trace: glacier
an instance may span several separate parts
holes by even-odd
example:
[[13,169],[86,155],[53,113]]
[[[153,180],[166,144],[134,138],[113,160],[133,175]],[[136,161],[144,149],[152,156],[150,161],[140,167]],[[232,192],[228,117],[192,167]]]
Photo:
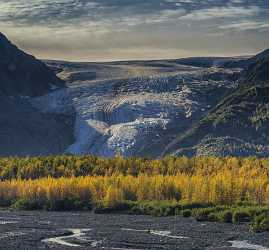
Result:
[[75,142],[66,149],[65,153],[80,154],[93,154],[106,157],[110,157],[119,154],[125,157],[134,156],[145,156],[154,157],[159,156],[163,148],[179,133],[186,130],[192,123],[196,121],[211,109],[224,94],[237,86],[233,76],[239,73],[241,69],[206,68],[180,65],[174,62],[151,63],[147,62],[89,63],[72,63],[52,61],[47,63],[60,71],[59,76],[67,82],[67,88],[55,89],[48,94],[31,99],[31,105],[44,113],[56,113],[63,114],[73,110],[75,115],[75,123],[74,130]]

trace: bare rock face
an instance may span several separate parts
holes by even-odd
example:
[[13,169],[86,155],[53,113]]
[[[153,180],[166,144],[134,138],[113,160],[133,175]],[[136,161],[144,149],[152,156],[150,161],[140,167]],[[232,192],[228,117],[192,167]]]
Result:
[[34,57],[25,53],[19,49],[14,45],[0,32],[0,90],[4,95],[11,96],[38,96],[47,93],[52,89],[59,87],[63,87],[65,85],[63,81],[56,76],[44,63],[38,60]]

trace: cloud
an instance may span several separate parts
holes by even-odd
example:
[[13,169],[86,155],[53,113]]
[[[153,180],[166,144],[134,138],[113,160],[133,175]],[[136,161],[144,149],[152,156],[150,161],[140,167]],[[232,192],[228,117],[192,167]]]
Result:
[[165,0],[165,2],[170,3],[181,3],[179,4],[184,3],[194,3],[197,1],[193,0]]
[[188,14],[182,17],[181,16],[181,20],[185,20],[200,21],[219,18],[240,18],[248,16],[254,16],[258,14],[261,11],[259,7],[255,6],[243,7],[234,6],[230,5],[231,6],[218,7],[214,7],[212,8],[195,10]]
[[231,0],[230,2],[233,4],[243,4],[244,2],[244,0]]
[[13,25],[20,26],[38,25],[57,28],[58,27],[66,27],[70,25],[83,26],[89,24],[89,27],[98,27],[105,26],[109,28],[120,26],[134,26],[143,24],[162,23],[173,21],[175,25],[177,19],[189,21],[202,21],[217,18],[239,18],[253,16],[257,15],[260,11],[260,6],[250,6],[243,4],[243,0],[230,0],[227,6],[227,1],[221,0],[205,0],[201,1],[191,0],[149,0],[145,1],[139,0],[134,1],[128,0],[115,0],[111,1],[103,0],[93,0],[91,1],[79,0],[3,0],[0,3],[0,22]]
[[98,3],[93,1],[71,0],[16,0],[4,1],[6,0],[0,2],[0,21],[5,22],[9,24],[15,24],[21,26],[31,25],[56,26],[62,26],[77,22],[85,18],[89,18],[93,20],[96,16],[96,12],[103,7]]
[[[242,33],[244,33],[244,46],[242,50],[248,50],[251,46],[264,47],[264,44],[269,43],[267,34],[260,32],[254,38],[253,29],[264,30],[268,28],[269,12],[269,0],[258,0],[254,1],[248,0],[0,0],[0,31],[5,32],[16,43],[29,52],[41,57],[64,58],[69,54],[73,61],[76,57],[91,60],[110,57],[112,59],[125,58],[124,53],[135,58],[142,57],[143,54],[149,58],[167,55],[172,58],[173,51],[184,51],[185,57],[188,50],[190,55],[198,55],[198,51],[214,52],[225,51],[230,54],[242,47]],[[238,30],[245,31],[230,35],[229,30]],[[225,42],[219,38],[221,34],[225,35]],[[234,42],[229,42],[230,38]]]
[[227,30],[236,30],[241,31],[256,30],[254,31],[263,30],[269,30],[269,22],[250,21],[245,20],[247,21],[243,21],[235,23],[224,25],[219,26],[220,29]]
[[[162,10],[158,12],[155,14],[138,15],[124,16],[119,18],[118,20],[114,19],[115,26],[121,27],[125,26],[126,28],[134,26],[145,25],[163,23],[175,20],[186,14],[186,10],[184,9],[178,9],[170,10],[172,9],[168,9],[166,10]],[[123,28],[122,30],[127,30]]]

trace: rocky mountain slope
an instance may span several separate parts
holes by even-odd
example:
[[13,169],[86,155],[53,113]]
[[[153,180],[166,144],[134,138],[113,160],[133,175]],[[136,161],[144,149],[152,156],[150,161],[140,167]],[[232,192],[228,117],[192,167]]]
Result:
[[0,32],[0,91],[4,94],[10,96],[19,95],[28,96],[32,96],[41,95],[47,93],[52,89],[64,86],[64,82],[60,79],[42,62],[36,59],[32,56],[25,53],[19,49],[14,45]]
[[249,60],[251,62],[247,70],[243,72],[239,87],[223,98],[213,110],[185,133],[168,145],[164,150],[164,154],[170,153],[192,155],[230,155],[243,156],[250,155],[269,156],[269,131],[268,133],[269,120],[269,51],[266,51]]
[[31,97],[47,93],[56,88],[64,86],[64,81],[59,79],[44,63],[31,56],[26,54],[10,43],[4,35],[0,34],[0,110],[1,114],[0,119],[0,156],[4,156],[17,155],[21,156],[30,155],[44,155],[64,152],[65,148],[73,142],[73,130],[74,116],[71,109],[67,112],[59,114],[54,113],[48,114],[42,113],[31,105]]

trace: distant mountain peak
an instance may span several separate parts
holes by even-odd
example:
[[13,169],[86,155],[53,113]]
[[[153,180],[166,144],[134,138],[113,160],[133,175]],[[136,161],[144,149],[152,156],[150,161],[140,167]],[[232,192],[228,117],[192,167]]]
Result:
[[0,41],[7,40],[6,36],[2,33],[0,31]]
[[266,49],[257,55],[257,56],[262,55],[268,55],[269,57],[269,48],[267,49]]
[[8,50],[10,46],[12,46],[11,42],[10,42],[4,34],[0,32],[0,50],[1,54],[0,55],[0,59],[4,56],[3,53],[6,53]]
[[249,64],[257,63],[258,61],[265,60],[269,59],[269,49],[265,49],[265,50],[252,57],[248,60]]
[[251,83],[268,82],[269,80],[269,49],[268,49],[264,51],[252,58],[252,62],[247,69],[245,73],[244,79],[245,83]]
[[32,56],[24,52],[14,45],[8,39],[4,34],[0,32],[0,92],[6,95],[11,96],[23,95],[24,96],[35,96],[42,95],[50,91],[54,87],[64,87],[64,82],[55,75],[53,71],[48,68],[44,63]]

